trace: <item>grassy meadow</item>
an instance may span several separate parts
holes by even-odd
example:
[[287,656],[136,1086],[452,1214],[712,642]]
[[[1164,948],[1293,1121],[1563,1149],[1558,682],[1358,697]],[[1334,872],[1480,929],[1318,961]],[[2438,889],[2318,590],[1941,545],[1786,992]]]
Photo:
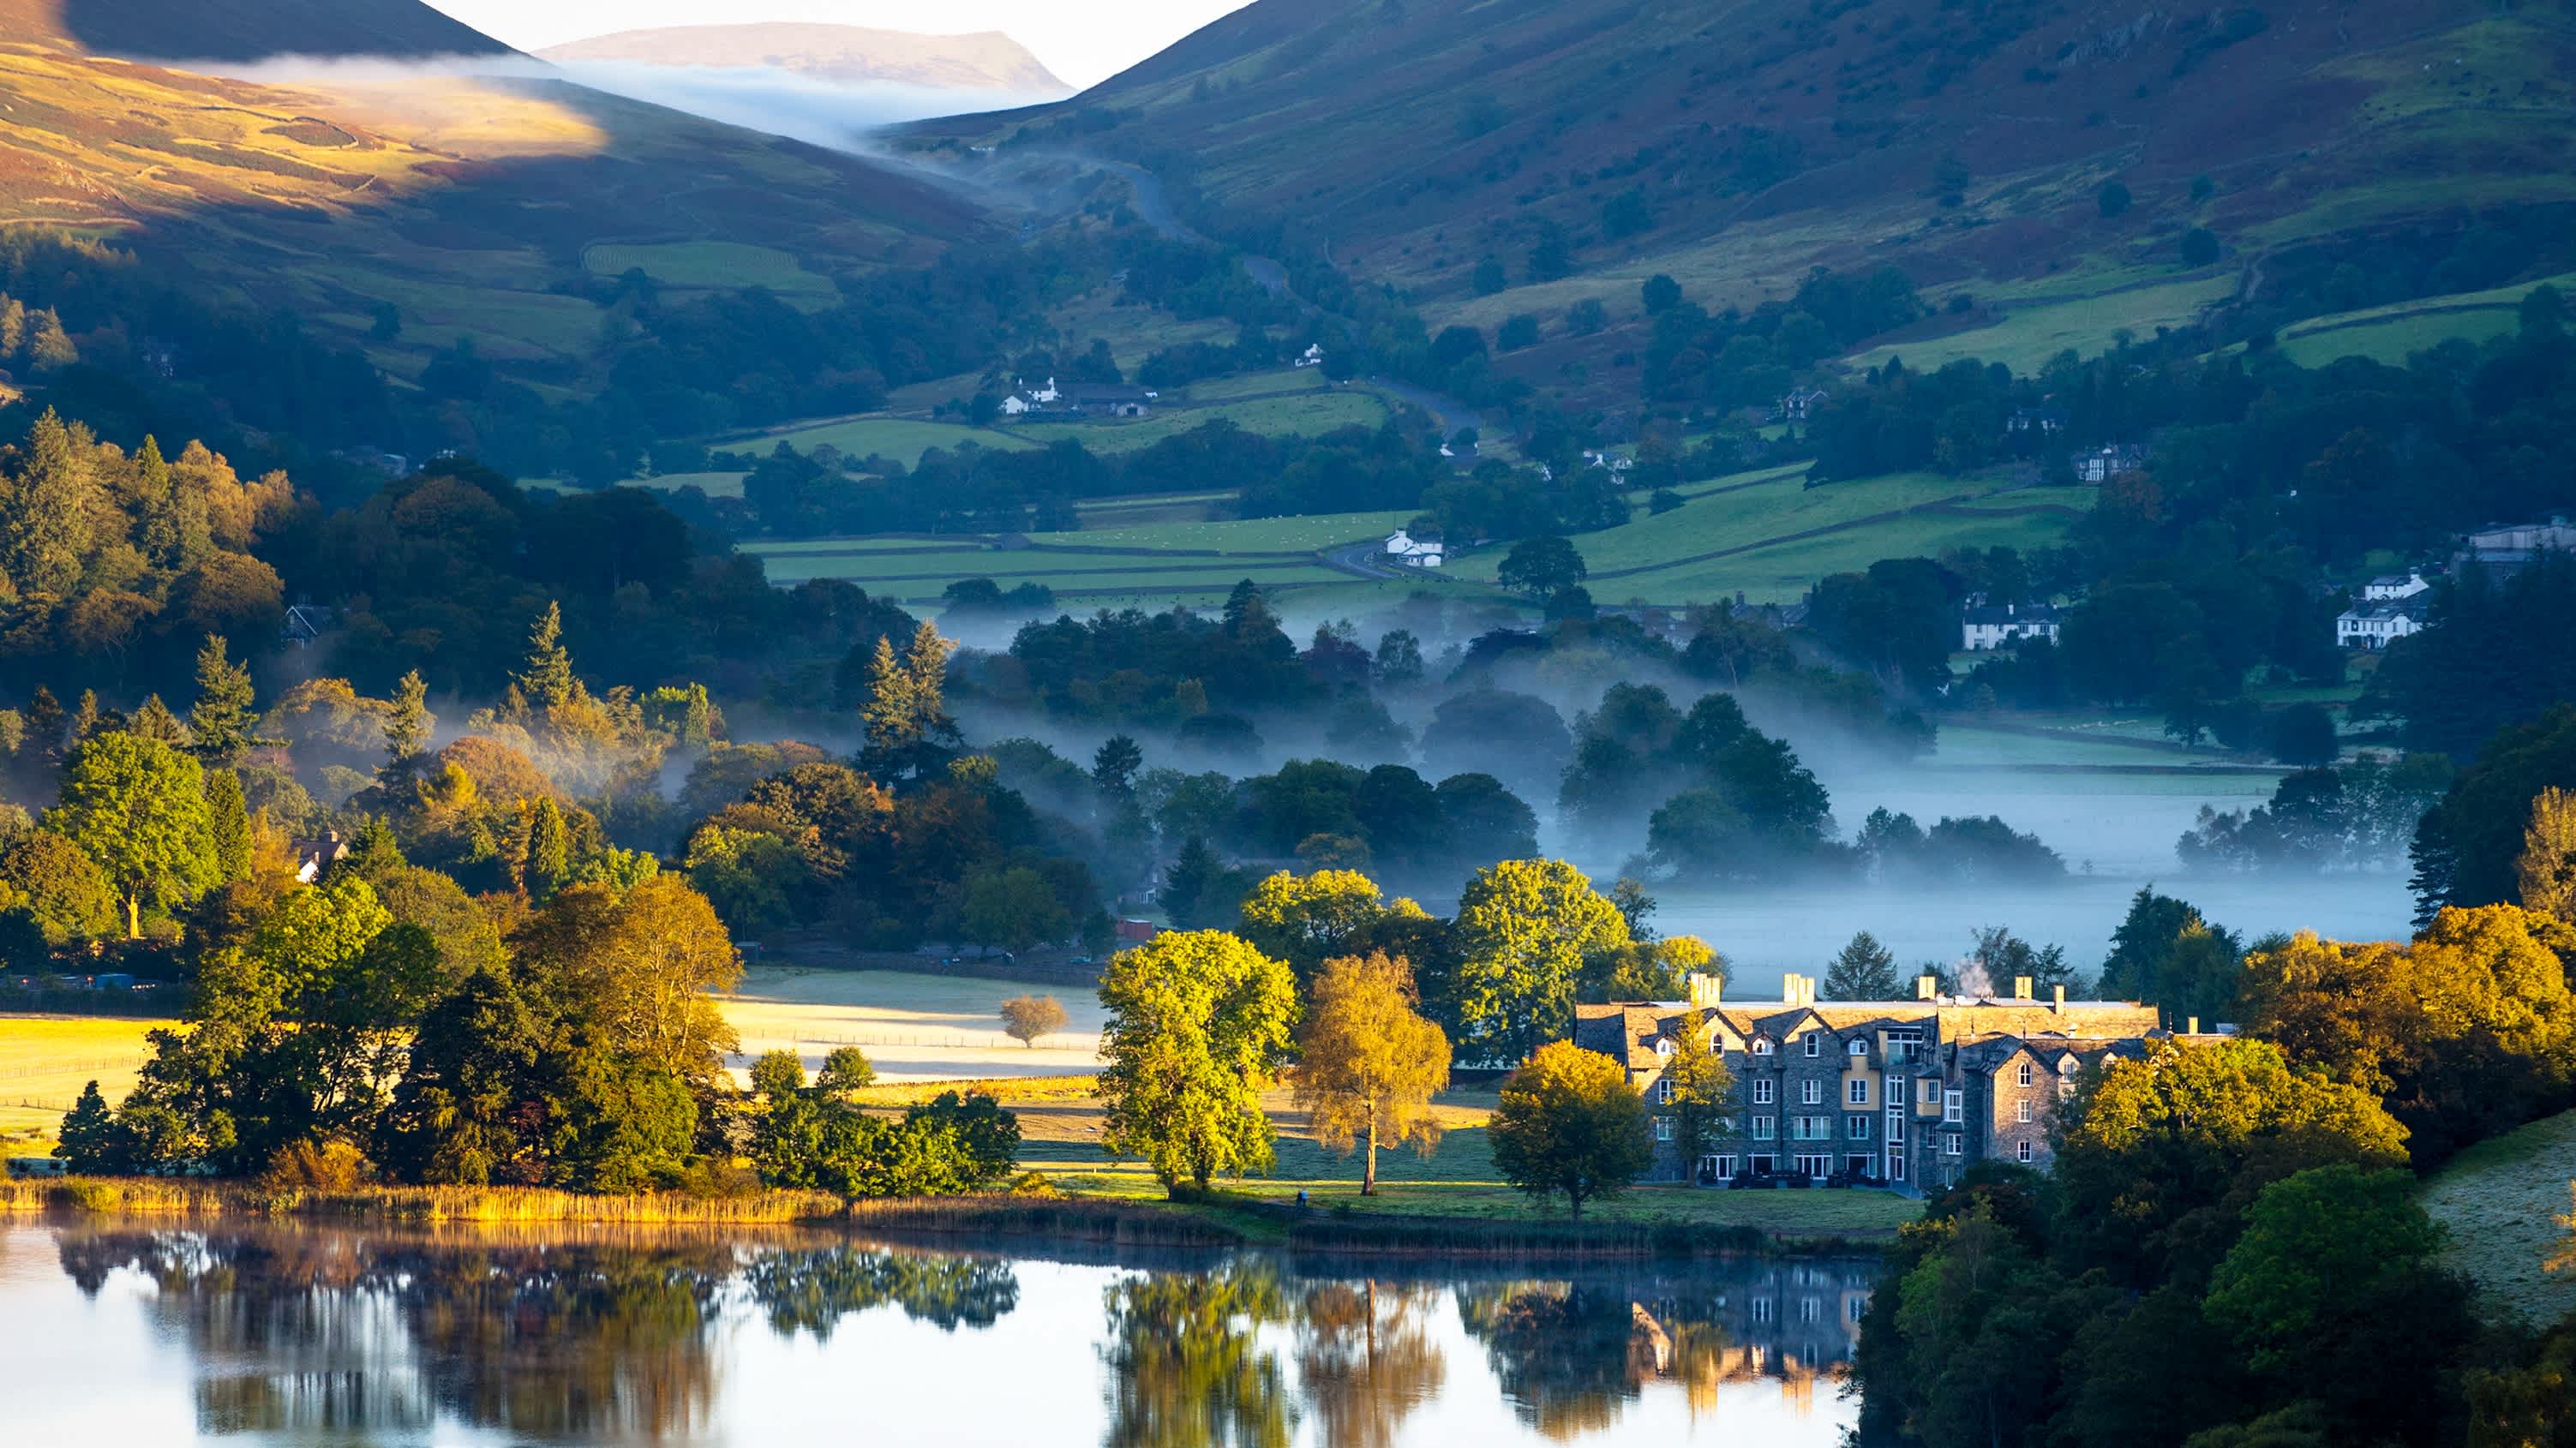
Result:
[[2447,1263],[2477,1281],[2486,1299],[2535,1326],[2555,1321],[2576,1309],[2576,1271],[2549,1273],[2542,1264],[2572,1234],[2557,1220],[2572,1211],[2571,1184],[2576,1184],[2576,1112],[2567,1112],[2482,1143],[2459,1155],[2424,1188],[2424,1207],[2448,1228]]
[[[1100,1069],[1097,1054],[1103,1015],[1093,991],[1081,988],[1026,985],[986,979],[883,971],[844,971],[766,965],[750,968],[737,992],[722,1003],[723,1013],[741,1036],[742,1064],[771,1049],[796,1049],[813,1072],[836,1046],[859,1045],[890,1087],[928,1080],[1085,1076]],[[1023,994],[1054,996],[1070,1016],[1065,1030],[1029,1048],[1003,1034],[997,1012],[1002,1001]]]
[[61,1118],[89,1080],[96,1079],[112,1102],[131,1090],[140,1067],[150,1054],[146,1033],[171,1022],[133,1019],[0,1015],[0,1143],[5,1143],[5,1154],[29,1154],[25,1144],[41,1139],[46,1151]]

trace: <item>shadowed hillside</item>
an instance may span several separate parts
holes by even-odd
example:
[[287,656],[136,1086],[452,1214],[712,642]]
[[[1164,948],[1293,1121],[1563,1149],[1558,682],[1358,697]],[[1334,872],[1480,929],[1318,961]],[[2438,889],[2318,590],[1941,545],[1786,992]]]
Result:
[[1923,284],[2042,284],[2110,292],[2182,271],[2184,234],[2206,228],[2223,246],[2223,261],[2202,271],[2260,286],[2263,258],[2308,239],[2576,198],[2570,82],[2576,39],[2561,3],[2501,10],[2428,0],[2318,0],[2175,10],[2003,0],[1260,0],[1071,102],[1032,113],[924,128],[925,135],[1010,134],[1149,164],[1203,218],[1397,284],[1451,318],[1484,324],[1598,294],[1632,297],[1639,279],[1666,271],[1702,297],[1733,302],[1784,292],[1811,266],[1899,262]]
[[443,54],[508,54],[508,47],[416,0],[199,0],[0,0],[0,22],[10,35],[61,38],[100,54],[188,60],[248,61],[280,54],[324,56],[423,56]]

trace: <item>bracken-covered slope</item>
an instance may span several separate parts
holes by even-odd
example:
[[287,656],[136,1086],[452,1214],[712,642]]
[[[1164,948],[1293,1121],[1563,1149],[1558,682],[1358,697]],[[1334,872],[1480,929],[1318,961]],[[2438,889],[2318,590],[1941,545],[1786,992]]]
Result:
[[[2500,7],[2447,0],[2285,0],[2168,8],[2045,0],[1260,0],[1067,104],[996,122],[1148,164],[1222,212],[1278,220],[1358,273],[1403,284],[1435,309],[1482,322],[1667,271],[1702,295],[1741,300],[1790,286],[1808,265],[1898,260],[1922,282],[2035,283],[2082,273],[2117,288],[2172,274],[2181,235],[2204,226],[2227,244],[2228,267],[2258,276],[2262,255],[2305,239],[2507,206],[2576,201],[2576,36],[2563,0]],[[1569,247],[1575,276],[1533,288],[1527,255],[1553,233]],[[1473,275],[1487,257],[1505,265],[1512,292],[1476,299]],[[2100,194],[2116,178],[2133,203],[2108,216]]]
[[830,82],[893,82],[945,89],[1014,91],[1034,99],[1069,95],[1071,90],[1018,41],[1000,32],[934,35],[837,25],[769,22],[739,25],[706,25],[625,31],[555,46],[537,52],[541,58],[559,62],[619,62],[694,68],[775,68]]
[[447,54],[507,54],[509,47],[415,0],[0,0],[0,37],[62,41],[99,54],[177,60],[249,61],[277,55],[420,57]]
[[[0,227],[40,227],[108,239],[205,293],[296,310],[310,327],[360,337],[386,303],[402,317],[400,341],[378,340],[374,355],[397,372],[415,371],[433,350],[470,335],[490,358],[566,380],[595,347],[601,314],[573,285],[607,260],[670,273],[722,273],[719,263],[750,255],[772,273],[828,297],[834,272],[922,260],[986,223],[951,195],[868,161],[547,80],[496,78],[431,65],[384,80],[367,67],[316,69],[310,79],[252,82],[100,56],[65,32],[8,26],[0,44]],[[219,9],[240,36],[289,35],[307,0],[234,0]],[[331,0],[352,15],[409,16],[411,0]],[[0,19],[33,15],[29,0],[0,0]]]

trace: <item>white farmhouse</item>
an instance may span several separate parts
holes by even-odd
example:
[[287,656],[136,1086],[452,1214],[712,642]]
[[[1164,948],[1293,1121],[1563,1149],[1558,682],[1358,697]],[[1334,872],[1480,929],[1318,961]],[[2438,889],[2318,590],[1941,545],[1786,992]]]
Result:
[[1294,362],[1295,367],[1301,369],[1319,366],[1323,363],[1325,356],[1324,350],[1318,342],[1310,345]]
[[2060,611],[2049,605],[2037,605],[2024,609],[2011,604],[2000,606],[1975,606],[1964,611],[1962,624],[1963,648],[1969,651],[1989,650],[2033,639],[2057,640],[2060,632]]
[[1054,379],[1050,377],[1042,387],[1030,388],[1023,381],[1020,387],[1002,402],[1001,409],[1004,414],[1015,417],[1050,410],[1063,399]]
[[2363,599],[2370,602],[2409,599],[2428,591],[2431,585],[2417,572],[2403,575],[2384,575],[2372,578],[2364,587]]
[[2397,639],[2406,637],[2423,630],[2426,610],[2422,598],[2410,596],[2364,601],[2337,616],[2337,645],[2348,648],[2380,649]]
[[1436,540],[1414,540],[1405,529],[1398,529],[1385,539],[1384,553],[1390,561],[1405,567],[1435,569],[1443,566],[1445,555],[1444,543]]

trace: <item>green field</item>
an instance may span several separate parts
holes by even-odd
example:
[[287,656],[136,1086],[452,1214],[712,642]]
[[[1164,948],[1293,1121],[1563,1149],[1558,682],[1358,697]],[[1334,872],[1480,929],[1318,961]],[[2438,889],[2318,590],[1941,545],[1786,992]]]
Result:
[[1316,436],[1349,426],[1378,428],[1389,416],[1386,405],[1372,394],[1356,391],[1311,392],[1219,402],[1204,406],[1161,406],[1140,419],[1046,423],[1013,427],[1013,434],[1039,444],[1074,438],[1095,453],[1112,454],[1137,450],[1216,421],[1229,421],[1246,430],[1267,436]]
[[597,276],[616,277],[637,268],[668,289],[722,289],[764,287],[794,301],[817,297],[828,302],[838,297],[831,280],[807,271],[794,255],[773,248],[734,242],[702,241],[651,245],[601,244],[587,248],[582,259],[586,270]]
[[[2144,340],[2159,326],[2178,328],[2196,321],[2204,309],[2233,295],[2238,285],[2235,273],[2229,270],[2084,296],[2003,304],[2003,317],[1991,325],[1935,338],[1877,347],[1848,359],[1852,367],[1874,367],[1897,355],[1910,368],[1926,372],[1960,359],[2006,363],[2018,373],[2033,373],[2058,353],[2071,349],[2083,354],[2102,352],[2117,332],[2126,331]],[[1999,302],[1993,294],[1983,294],[1992,306]]]
[[917,466],[922,455],[935,448],[953,450],[968,441],[985,448],[1022,451],[1038,444],[1004,431],[961,424],[892,417],[862,417],[797,427],[714,444],[719,447],[765,454],[782,440],[803,453],[829,444],[851,460],[879,454],[902,462],[907,468]]
[[0,1136],[7,1154],[31,1154],[27,1142],[40,1138],[48,1143],[61,1119],[89,1080],[97,1080],[110,1102],[119,1101],[133,1087],[137,1072],[150,1053],[145,1034],[172,1022],[131,1019],[0,1015]]
[[1190,384],[1182,390],[1190,404],[1196,405],[1283,393],[1320,393],[1330,390],[1330,384],[1320,368],[1290,368],[1226,378],[1210,379]]
[[2448,1228],[2448,1264],[2475,1280],[2490,1303],[2536,1327],[2555,1322],[2576,1309],[2576,1272],[2547,1273],[2543,1264],[2571,1234],[2556,1219],[2571,1211],[2571,1183],[2576,1181],[2576,1112],[2566,1112],[2464,1151],[2425,1187],[2425,1208]]
[[2361,356],[2387,365],[2402,366],[2411,354],[2456,339],[2478,344],[2518,330],[2518,308],[2525,297],[2537,286],[2576,287],[2576,275],[2562,275],[2539,281],[2485,291],[2434,296],[2396,304],[2318,317],[2283,328],[2278,336],[2281,352],[2302,366],[2319,367],[2345,356]]

